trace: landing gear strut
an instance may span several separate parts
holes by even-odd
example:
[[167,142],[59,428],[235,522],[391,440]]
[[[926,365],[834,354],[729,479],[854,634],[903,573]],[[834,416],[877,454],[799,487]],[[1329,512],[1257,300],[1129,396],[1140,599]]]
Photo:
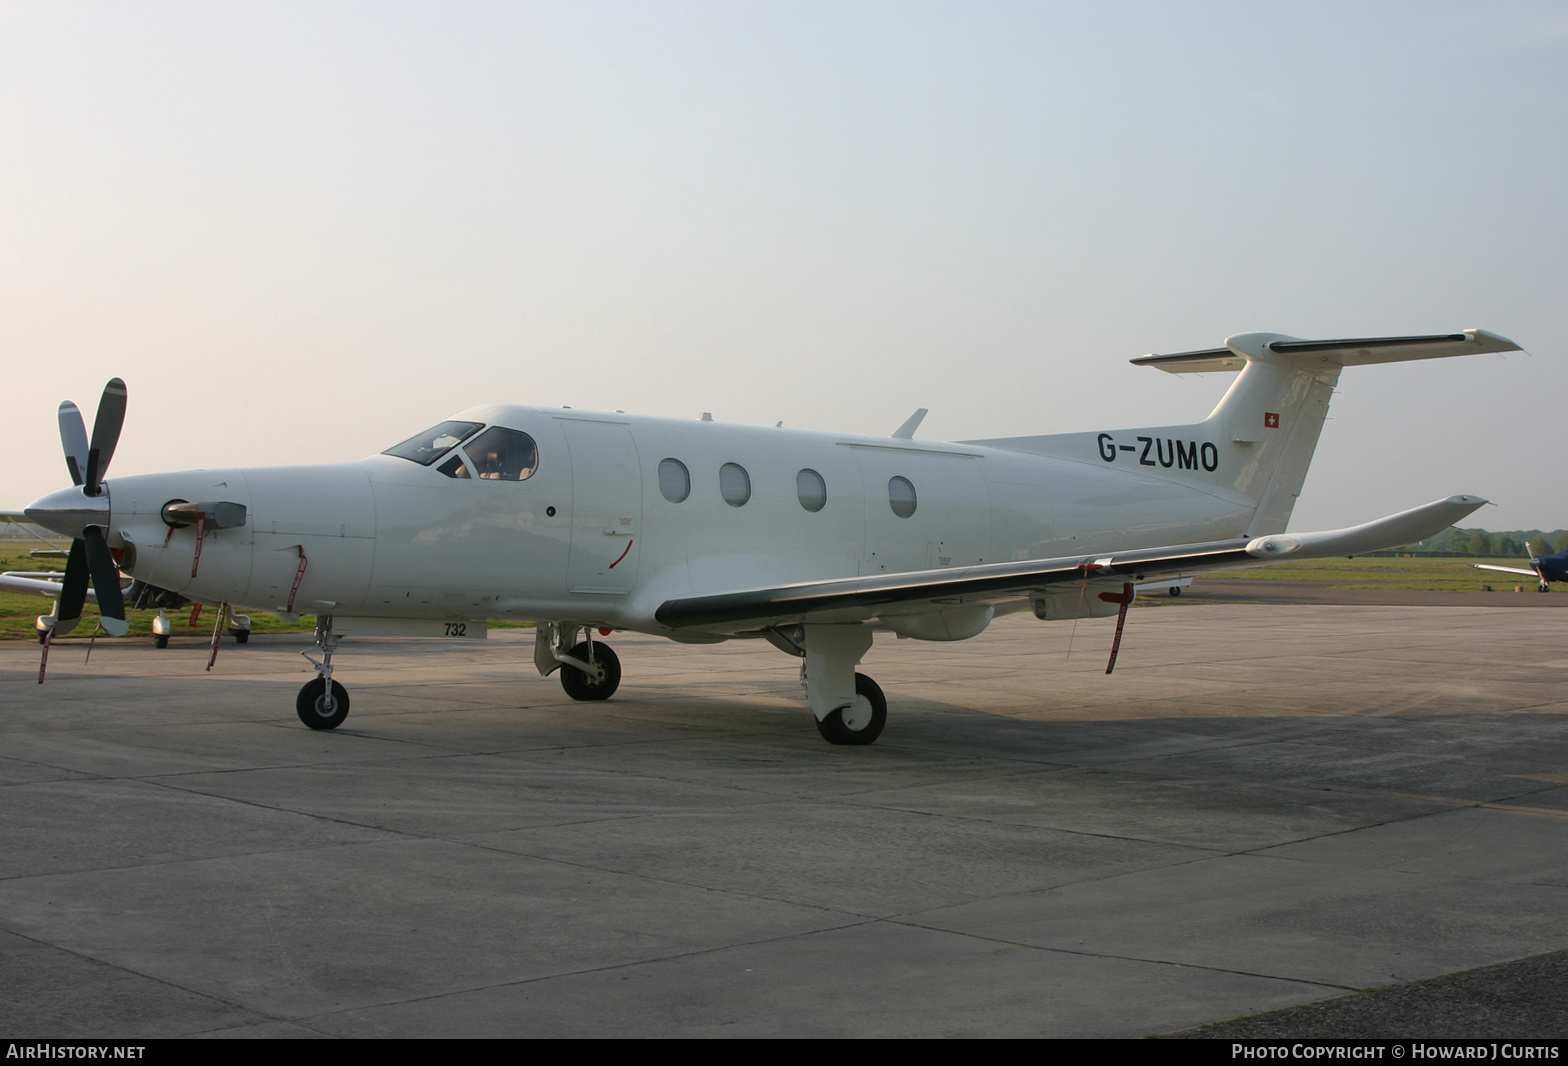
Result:
[[775,628],[766,635],[774,646],[801,659],[801,676],[820,736],[833,745],[869,745],[877,739],[886,725],[887,707],[883,692],[874,680],[853,670],[873,642],[870,628],[859,624],[828,624]]
[[323,730],[333,729],[342,724],[349,712],[349,697],[343,686],[332,679],[331,657],[337,645],[337,639],[333,631],[331,615],[320,615],[314,637],[323,657],[319,662],[307,652],[300,652],[316,669],[319,676],[302,687],[296,701],[296,711],[302,722],[312,729]]
[[[622,673],[618,657],[608,645],[593,640],[592,629],[582,629],[574,623],[537,623],[534,664],[542,677],[559,670],[563,690],[574,700],[589,701],[605,700],[614,694],[620,682]],[[586,637],[582,642],[575,641],[580,631]],[[561,650],[570,643],[569,650]]]

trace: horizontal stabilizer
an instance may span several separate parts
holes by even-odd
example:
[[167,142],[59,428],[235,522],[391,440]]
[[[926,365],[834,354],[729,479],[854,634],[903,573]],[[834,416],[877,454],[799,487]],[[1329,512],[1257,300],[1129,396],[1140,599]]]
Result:
[[1223,348],[1165,355],[1151,354],[1130,360],[1134,365],[1153,366],[1170,373],[1189,373],[1241,369],[1250,355],[1256,357],[1268,353],[1294,363],[1325,363],[1340,366],[1355,366],[1401,361],[1520,350],[1519,346],[1510,340],[1485,330],[1471,329],[1452,334],[1377,338],[1309,340],[1272,334],[1244,334],[1229,338]]

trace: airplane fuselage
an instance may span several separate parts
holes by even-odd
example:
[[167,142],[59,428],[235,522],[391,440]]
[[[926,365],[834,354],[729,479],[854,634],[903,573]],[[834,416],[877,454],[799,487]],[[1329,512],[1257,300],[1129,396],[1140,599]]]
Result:
[[[313,613],[402,618],[572,620],[658,633],[653,611],[667,598],[751,587],[1059,556],[1109,544],[1121,550],[1239,536],[1256,505],[1224,484],[1234,479],[1235,445],[1197,439],[1189,425],[1150,443],[1149,454],[1104,459],[1107,433],[1054,437],[1060,455],[1039,455],[997,448],[526,407],[494,406],[465,411],[458,419],[520,431],[536,442],[538,463],[524,481],[485,477],[470,456],[459,476],[388,453],[342,464],[196,471],[115,478],[109,485],[112,542],[131,546],[126,568],[136,578],[198,600]],[[169,527],[162,515],[171,500],[232,502],[246,508],[246,523],[236,528]],[[1178,463],[1178,432],[1184,447],[1197,460]]]

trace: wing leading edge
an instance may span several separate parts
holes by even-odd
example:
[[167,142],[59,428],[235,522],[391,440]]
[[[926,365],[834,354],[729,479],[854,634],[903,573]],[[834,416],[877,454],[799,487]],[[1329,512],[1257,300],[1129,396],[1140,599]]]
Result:
[[1457,495],[1364,524],[1339,530],[1261,537],[940,570],[837,579],[666,600],[653,614],[657,622],[670,629],[699,628],[738,629],[757,625],[790,624],[829,614],[834,621],[868,620],[889,609],[929,602],[934,607],[990,597],[1015,598],[1073,581],[1140,580],[1150,576],[1261,565],[1274,561],[1360,554],[1421,540],[1454,524],[1488,502],[1479,496]]

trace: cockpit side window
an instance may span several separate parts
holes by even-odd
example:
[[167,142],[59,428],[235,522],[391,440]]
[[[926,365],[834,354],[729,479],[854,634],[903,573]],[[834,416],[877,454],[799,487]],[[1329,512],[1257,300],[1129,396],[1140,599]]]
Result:
[[464,463],[463,456],[460,452],[451,456],[449,460],[438,467],[438,472],[455,479],[469,479],[470,475],[467,467]]
[[391,455],[429,466],[453,448],[482,428],[482,423],[450,420],[442,423],[395,446],[384,451],[383,454]]
[[528,434],[499,426],[492,426],[469,443],[464,448],[479,478],[483,480],[527,480],[538,467],[538,455],[535,441]]

